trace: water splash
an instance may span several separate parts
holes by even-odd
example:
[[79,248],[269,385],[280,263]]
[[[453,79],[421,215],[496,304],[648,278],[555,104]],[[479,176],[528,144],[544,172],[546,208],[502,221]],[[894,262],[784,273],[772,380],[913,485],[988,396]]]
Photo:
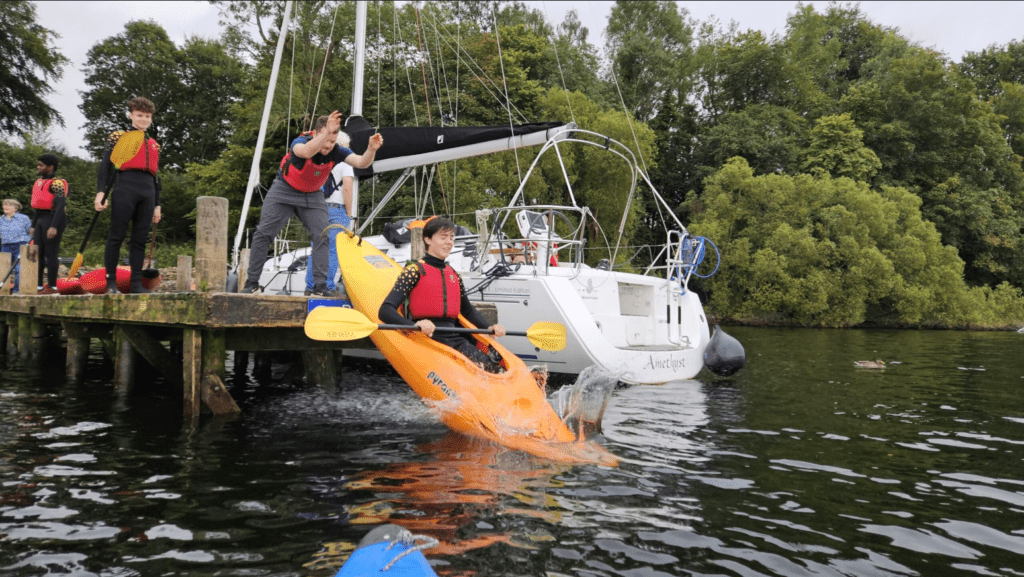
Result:
[[621,374],[608,371],[596,365],[587,368],[580,374],[574,384],[565,386],[549,395],[548,401],[569,428],[583,436],[600,432],[602,420],[611,395]]

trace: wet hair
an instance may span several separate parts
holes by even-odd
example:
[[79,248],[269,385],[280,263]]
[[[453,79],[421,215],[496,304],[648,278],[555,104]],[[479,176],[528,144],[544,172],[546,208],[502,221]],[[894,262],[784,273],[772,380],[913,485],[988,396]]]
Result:
[[314,125],[314,129],[313,127],[314,132],[318,132],[328,125],[329,116],[321,116],[316,119]]
[[58,158],[54,155],[50,154],[42,154],[37,160],[45,165],[52,167],[55,171],[58,168],[59,162]]
[[18,211],[22,210],[22,204],[18,200],[9,198],[2,201],[2,205],[7,205],[14,206],[17,212]]
[[340,131],[335,143],[345,148],[349,148],[351,143],[351,139],[349,135],[345,131]]
[[127,102],[127,104],[129,111],[136,111],[136,110],[152,114],[155,113],[155,106],[153,102],[146,98],[142,97],[135,97]]
[[432,238],[438,231],[450,231],[454,233],[456,230],[456,225],[447,218],[434,216],[426,223],[423,230],[423,238]]

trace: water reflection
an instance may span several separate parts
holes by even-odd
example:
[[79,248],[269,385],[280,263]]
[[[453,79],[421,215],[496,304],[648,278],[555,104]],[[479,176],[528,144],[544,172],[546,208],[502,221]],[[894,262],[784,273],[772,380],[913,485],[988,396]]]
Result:
[[[439,574],[628,576],[639,575],[1024,575],[1024,415],[1022,335],[995,333],[733,329],[748,351],[748,366],[735,377],[617,389],[611,397],[599,442],[622,459],[618,468],[560,465],[449,433],[393,373],[346,367],[341,395],[329,395],[299,384],[237,376],[233,385],[244,391],[243,414],[233,419],[203,418],[197,427],[180,422],[180,394],[155,379],[127,396],[118,396],[99,375],[70,386],[55,369],[3,359],[0,367],[0,575],[331,575],[372,523],[392,522],[442,540],[443,546],[428,553]],[[857,370],[852,361],[878,358],[888,362],[884,370]]]

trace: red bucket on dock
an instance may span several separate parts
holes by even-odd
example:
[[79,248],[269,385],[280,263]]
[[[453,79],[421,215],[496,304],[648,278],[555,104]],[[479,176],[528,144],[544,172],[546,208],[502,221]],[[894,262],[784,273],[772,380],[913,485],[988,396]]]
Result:
[[[82,275],[80,280],[82,291],[94,294],[104,294],[106,290],[106,269],[101,268]],[[120,292],[125,293],[130,293],[131,279],[131,274],[130,267],[118,265],[116,275],[117,286]],[[143,277],[141,283],[146,289],[151,290],[160,284],[161,280],[160,276],[150,279]]]
[[[81,287],[86,292],[94,294],[104,294],[106,290],[106,268],[99,268],[81,276]],[[125,293],[129,291],[130,287],[130,268],[126,266],[117,266],[116,278],[119,291]]]
[[69,279],[57,279],[56,283],[56,287],[60,295],[72,295],[85,294],[85,292],[81,285],[81,278],[71,278]]

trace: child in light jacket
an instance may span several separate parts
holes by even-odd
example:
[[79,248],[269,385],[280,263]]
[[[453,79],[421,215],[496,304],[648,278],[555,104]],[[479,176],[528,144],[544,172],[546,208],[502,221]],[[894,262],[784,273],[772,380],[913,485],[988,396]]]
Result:
[[2,245],[2,252],[11,254],[11,262],[15,265],[14,270],[10,275],[13,279],[13,292],[18,292],[18,279],[20,263],[15,264],[20,254],[20,247],[31,242],[31,221],[28,216],[20,213],[22,206],[20,202],[14,199],[6,199],[2,201],[3,214],[0,218],[0,245]]

